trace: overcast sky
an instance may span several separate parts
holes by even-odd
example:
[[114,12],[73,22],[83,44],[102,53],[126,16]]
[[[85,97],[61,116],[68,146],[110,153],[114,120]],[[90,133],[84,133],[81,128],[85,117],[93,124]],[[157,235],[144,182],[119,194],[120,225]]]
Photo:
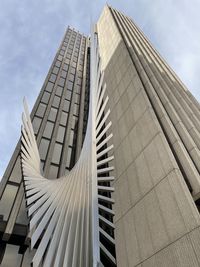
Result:
[[[0,177],[2,177],[20,135],[20,131],[23,95],[27,97],[31,109],[41,88],[44,80],[63,35],[67,25],[72,26],[85,34],[89,33],[91,19],[95,22],[106,2],[101,0],[1,0],[0,3]],[[134,19],[136,23],[143,31],[157,49],[175,71],[198,100],[200,100],[200,21],[199,16],[200,4],[200,0],[115,0],[108,1],[108,3]]]

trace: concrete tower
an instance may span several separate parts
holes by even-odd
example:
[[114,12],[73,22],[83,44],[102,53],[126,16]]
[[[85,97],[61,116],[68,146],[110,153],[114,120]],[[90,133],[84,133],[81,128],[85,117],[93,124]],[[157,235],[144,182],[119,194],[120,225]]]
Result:
[[200,188],[200,105],[146,38],[130,18],[112,8],[105,7],[97,24],[100,52],[110,101],[109,106],[111,110],[112,130],[114,134],[114,160],[115,192],[112,196],[115,200],[114,211],[115,236],[117,265],[122,267],[127,266],[150,267],[173,266],[200,266],[200,218],[198,209]]
[[[106,5],[89,38],[68,27],[31,114],[32,122],[37,144],[29,131],[30,125],[27,111],[23,124],[22,139],[17,146],[3,177],[0,189],[0,256],[1,266],[29,267],[32,261],[34,266],[102,266],[173,267],[200,266],[200,218],[199,214],[200,182],[200,105],[129,17]],[[74,195],[70,198],[61,186],[57,196],[53,197],[56,178],[62,176],[72,181],[76,185],[81,183],[80,187],[68,187]],[[32,152],[36,151],[38,146],[41,162],[41,172],[47,179],[32,171],[32,166],[37,170]],[[48,217],[48,207],[45,211],[45,203],[56,210],[49,218],[39,234],[40,221]],[[32,182],[31,177],[38,177],[41,181],[47,183],[44,190],[38,182]],[[62,190],[67,201],[55,202]],[[75,203],[71,217],[66,206],[70,203]],[[31,208],[35,209],[30,217],[31,209],[30,201],[31,196],[35,197]],[[45,243],[45,237],[48,241],[42,253],[40,244]],[[62,221],[72,220],[68,228]],[[52,232],[47,236],[55,219]],[[43,209],[44,216],[38,216]],[[84,192],[88,193],[86,202]],[[60,229],[56,224],[64,225]],[[42,202],[43,197],[48,200]],[[32,250],[30,243],[34,244]],[[37,197],[38,192],[43,192]],[[62,212],[63,206],[66,212]]]

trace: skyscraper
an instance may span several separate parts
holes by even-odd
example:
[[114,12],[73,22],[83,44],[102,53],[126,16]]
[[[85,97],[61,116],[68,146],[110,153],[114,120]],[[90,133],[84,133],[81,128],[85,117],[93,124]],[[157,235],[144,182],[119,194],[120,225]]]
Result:
[[[0,258],[3,266],[30,266],[31,261],[37,266],[46,266],[49,259],[53,267],[59,262],[64,266],[94,266],[102,264],[106,266],[194,266],[200,266],[200,224],[199,207],[200,179],[199,175],[200,165],[200,108],[199,104],[130,18],[106,5],[89,39],[72,28],[68,28],[50,69],[42,89],[31,114],[32,123],[39,148],[43,176],[55,180],[51,183],[45,179],[46,186],[44,190],[31,184],[31,171],[26,174],[26,167],[34,166],[35,162],[22,164],[23,176],[22,180],[20,155],[27,152],[26,159],[30,156],[28,141],[33,139],[26,124],[30,115],[26,114],[24,126],[24,140],[21,147],[19,142],[4,175],[0,190],[1,197],[0,208],[1,219],[0,224],[1,237]],[[73,209],[70,219],[75,227],[61,232],[65,228],[61,218],[69,220],[67,213],[59,213],[57,222],[63,224],[61,228],[54,226],[54,232],[48,235],[49,226],[57,214],[52,212],[47,224],[41,229],[42,233],[35,236],[43,217],[40,216],[29,233],[29,218],[33,221],[37,215],[36,208],[31,217],[27,217],[26,210],[30,213],[29,198],[37,192],[43,192],[40,197],[35,199],[31,206],[38,205],[38,211],[44,210],[46,219],[48,210],[44,208],[44,203],[54,206],[54,200],[38,204],[41,196],[50,199],[54,187],[56,191],[55,177],[72,177],[73,170],[77,170],[75,177],[76,184],[80,184],[83,176],[88,182],[82,185],[74,198],[68,198],[65,204],[61,201],[63,208],[71,202],[84,204],[81,209]],[[84,176],[83,171],[79,166],[82,159],[82,166],[87,165],[88,170],[95,166],[98,177]],[[76,215],[76,210],[81,210],[85,219],[88,211],[88,224],[84,224],[86,220],[79,221],[80,215]],[[43,253],[39,257],[40,247],[45,238],[49,238]],[[83,188],[88,189],[88,205],[83,200]],[[95,190],[98,190],[98,203],[95,202]],[[30,251],[30,239],[35,244]],[[89,148],[95,142],[95,151]],[[53,244],[58,244],[58,248],[52,249]],[[84,259],[80,261],[79,256],[84,254]],[[29,195],[28,190],[37,190]],[[88,229],[87,236],[82,230]],[[96,123],[92,127],[93,116]],[[96,138],[91,134],[96,130]],[[93,162],[92,154],[95,158],[97,162]],[[51,251],[56,255],[50,257]],[[27,194],[24,199],[24,189]],[[95,108],[91,106],[96,103]],[[79,241],[82,246],[78,246]]]

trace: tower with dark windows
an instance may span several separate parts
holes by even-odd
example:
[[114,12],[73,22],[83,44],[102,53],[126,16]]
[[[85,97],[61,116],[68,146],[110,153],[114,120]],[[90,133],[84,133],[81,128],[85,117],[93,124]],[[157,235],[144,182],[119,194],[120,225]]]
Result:
[[199,214],[200,194],[200,105],[131,19],[110,6],[105,7],[99,19],[92,29],[90,38],[72,28],[68,27],[32,111],[29,116],[28,105],[24,99],[24,112],[22,118],[22,134],[3,177],[0,188],[0,262],[2,267],[41,267],[58,266],[77,267],[102,266],[173,267],[200,266],[200,218]]

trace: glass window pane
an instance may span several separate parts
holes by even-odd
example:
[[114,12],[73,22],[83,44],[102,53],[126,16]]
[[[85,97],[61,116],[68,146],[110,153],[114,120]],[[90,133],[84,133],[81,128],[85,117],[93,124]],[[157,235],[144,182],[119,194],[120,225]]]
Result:
[[54,123],[47,121],[43,134],[43,137],[49,138],[50,139],[52,135],[54,124]]
[[7,243],[5,253],[1,263],[1,267],[8,267],[12,266],[17,267],[23,266],[21,265],[22,259],[22,254],[18,254],[20,247],[15,245],[12,245]]
[[75,103],[79,104],[80,100],[80,95],[76,94],[75,95]]
[[50,82],[48,82],[45,90],[49,92],[53,92],[52,91],[54,84]]
[[52,163],[59,164],[61,155],[62,147],[62,145],[57,143],[55,143],[53,154],[52,159]]
[[56,179],[58,174],[58,166],[52,165],[50,165],[49,176],[48,174],[48,179]]
[[60,124],[62,124],[64,126],[66,126],[68,115],[68,113],[63,112],[61,113],[61,117]]
[[69,168],[70,166],[71,156],[72,152],[72,148],[70,147],[68,147],[67,150],[67,154],[66,167]]
[[69,80],[73,82],[74,80],[74,75],[73,74],[69,74]]
[[70,60],[66,58],[65,61],[65,63],[69,65],[70,64]]
[[71,128],[74,129],[75,129],[76,126],[78,121],[78,118],[74,116],[72,116],[72,123]]
[[62,50],[60,50],[60,55],[64,56],[64,51]]
[[73,144],[74,135],[74,131],[72,130],[70,131],[69,140],[69,146],[72,146]]
[[67,71],[68,70],[68,66],[70,65],[64,64],[63,66],[63,70]]
[[45,104],[41,103],[40,103],[37,110],[36,115],[39,115],[37,116],[43,117],[45,112],[46,106]]
[[29,222],[27,215],[27,210],[26,205],[25,198],[23,198],[22,201],[19,212],[17,216],[16,223],[26,225],[28,226]]
[[61,62],[57,60],[55,64],[55,66],[60,67],[61,66]]
[[75,104],[74,105],[74,113],[73,114],[77,116],[78,116],[79,112],[79,105]]
[[74,67],[71,67],[71,71],[70,72],[75,75],[75,71],[76,72]]
[[41,124],[42,120],[41,118],[35,117],[34,118],[32,122],[33,127],[35,135],[36,134],[37,134]]
[[63,110],[66,112],[70,111],[69,110],[70,102],[69,101],[65,99],[64,101]]
[[77,84],[80,85],[81,85],[82,79],[80,78],[77,79]]
[[58,60],[62,61],[63,58],[60,54],[57,58]]
[[58,84],[63,87],[64,87],[65,81],[65,79],[61,77],[59,80]]
[[66,93],[66,99],[70,101],[71,99],[72,92],[69,90],[67,90]]
[[57,141],[62,143],[64,139],[65,129],[65,127],[61,126],[59,126],[56,140]]
[[6,222],[8,218],[14,201],[16,194],[18,190],[18,186],[14,186],[14,185],[7,184],[3,193],[0,203],[0,215],[3,215],[3,218]]
[[76,85],[76,93],[80,94],[81,89],[80,85]]
[[49,81],[54,83],[56,80],[56,75],[55,74],[51,74],[49,80]]
[[19,155],[16,161],[13,169],[10,176],[9,181],[16,182],[16,183],[20,183],[22,179],[21,166],[20,158]]
[[67,74],[67,72],[63,70],[62,69],[61,76],[64,78],[66,78]]
[[55,95],[53,101],[52,106],[53,106],[57,108],[59,107],[60,99],[60,97],[56,96]]
[[49,100],[50,96],[50,93],[46,92],[44,92],[42,97],[41,101],[47,104]]
[[59,86],[57,86],[56,91],[56,95],[61,96],[62,94],[63,88]]
[[48,120],[55,122],[57,113],[57,109],[53,108],[51,108],[50,111],[49,115]]
[[68,81],[67,85],[67,89],[72,90],[73,86],[73,83],[70,81]]
[[48,148],[50,141],[43,138],[42,138],[39,146],[39,150],[40,158],[43,160],[47,159],[46,158],[47,153],[48,149]]
[[59,71],[59,68],[55,66],[53,69],[52,73],[56,74],[57,75]]

